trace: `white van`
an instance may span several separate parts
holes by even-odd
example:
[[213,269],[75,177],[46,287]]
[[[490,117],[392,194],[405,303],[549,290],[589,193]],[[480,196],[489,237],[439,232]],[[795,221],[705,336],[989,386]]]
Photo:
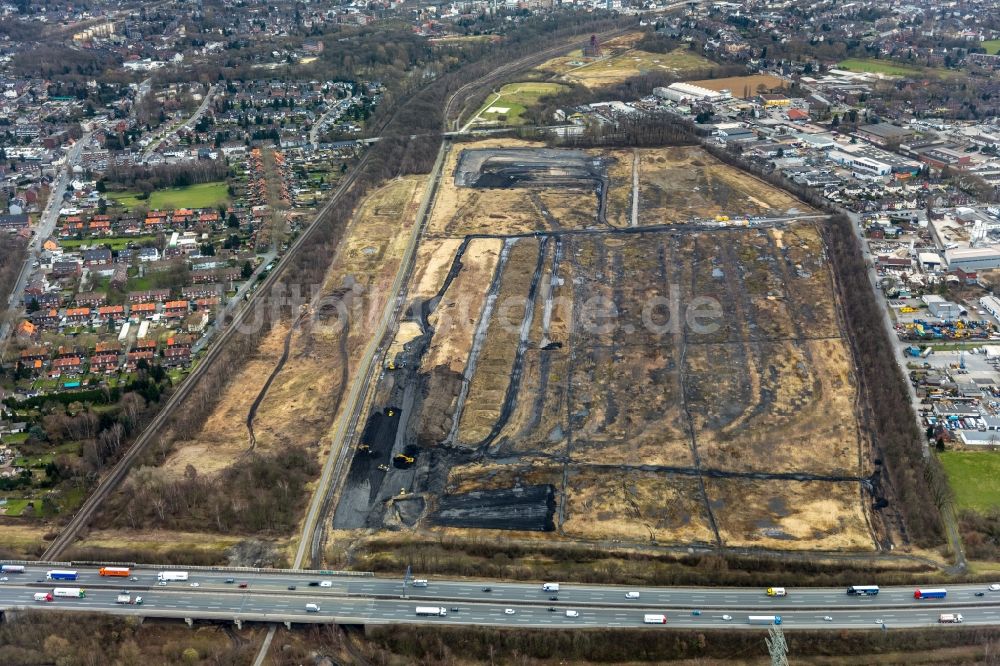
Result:
[[631,591],[626,593],[625,598],[628,599],[639,599],[640,597],[640,593],[635,591]]
[[308,612],[318,612],[321,610],[319,605],[314,603],[307,603],[304,609]]
[[412,583],[413,588],[414,587],[428,587],[428,581],[425,579],[415,579]]
[[559,583],[543,583],[542,587],[542,591],[549,592],[558,592],[560,587]]

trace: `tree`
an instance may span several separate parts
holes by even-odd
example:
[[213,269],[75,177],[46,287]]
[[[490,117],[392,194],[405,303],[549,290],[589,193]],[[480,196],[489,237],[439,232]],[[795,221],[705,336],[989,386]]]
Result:
[[231,212],[228,217],[227,222],[227,226],[230,228],[239,228],[239,222],[238,218],[235,213],[236,212]]
[[200,246],[200,254],[206,257],[211,256],[215,256],[216,252],[213,243],[206,243]]
[[241,268],[241,275],[243,279],[248,279],[253,273],[253,267],[249,260],[244,262]]

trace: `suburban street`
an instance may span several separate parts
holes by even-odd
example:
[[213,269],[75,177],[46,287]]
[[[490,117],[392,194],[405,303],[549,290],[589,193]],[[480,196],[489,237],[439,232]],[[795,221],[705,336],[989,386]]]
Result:
[[[72,179],[72,170],[79,162],[82,152],[93,136],[93,130],[86,133],[70,147],[66,154],[58,176],[51,184],[49,197],[45,208],[42,212],[34,229],[34,235],[28,247],[28,252],[17,281],[7,299],[6,307],[20,306],[16,301],[23,292],[31,273],[33,264],[40,252],[42,242],[52,235],[59,217],[64,195]],[[5,349],[10,332],[11,322],[5,320],[0,326],[0,358]]]
[[[669,625],[689,627],[749,627],[748,615],[779,615],[785,628],[856,628],[886,624],[886,628],[937,625],[940,613],[962,613],[966,624],[1000,625],[1000,592],[990,592],[985,584],[949,586],[947,599],[913,599],[913,587],[887,587],[874,597],[852,597],[840,588],[789,588],[787,597],[768,597],[764,589],[728,588],[657,588],[563,584],[557,593],[543,591],[540,584],[495,582],[430,580],[425,587],[403,587],[402,580],[368,576],[340,576],[308,571],[248,572],[188,570],[189,580],[157,585],[156,569],[134,569],[131,574],[139,579],[100,577],[95,567],[67,567],[79,572],[78,581],[45,581],[46,566],[29,565],[24,574],[7,574],[8,581],[0,583],[0,609],[29,607],[51,610],[79,610],[158,617],[260,621],[367,623],[441,623],[533,627],[642,627],[644,613],[663,613]],[[51,591],[55,587],[81,587],[87,592],[85,598],[57,598],[50,602],[33,602],[33,593]],[[115,604],[116,596],[124,590],[143,599],[141,606]],[[447,616],[416,616],[416,606],[447,607]],[[308,603],[320,605],[321,612],[306,612]],[[641,593],[640,599],[626,599],[629,591]],[[567,609],[580,613],[577,617],[566,616]]]

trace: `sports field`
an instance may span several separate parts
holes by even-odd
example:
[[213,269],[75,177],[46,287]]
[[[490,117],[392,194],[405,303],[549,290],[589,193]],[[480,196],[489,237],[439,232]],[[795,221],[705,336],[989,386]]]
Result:
[[226,182],[221,181],[193,185],[181,188],[172,188],[154,191],[147,200],[139,199],[139,192],[131,191],[116,193],[108,193],[107,198],[129,209],[143,206],[154,210],[182,208],[206,208],[229,204],[229,199]]
[[981,45],[986,51],[987,54],[994,55],[1000,54],[1000,40],[988,40],[982,42]]
[[542,96],[554,94],[566,89],[566,86],[557,83],[537,82],[520,82],[505,85],[497,92],[490,95],[477,115],[478,122],[487,123],[499,123],[509,125],[519,125],[524,123],[522,116],[526,109],[537,103]]

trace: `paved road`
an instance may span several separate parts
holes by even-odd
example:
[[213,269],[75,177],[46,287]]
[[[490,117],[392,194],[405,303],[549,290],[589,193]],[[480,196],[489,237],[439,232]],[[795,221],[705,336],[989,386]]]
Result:
[[[63,197],[72,179],[72,168],[78,164],[84,148],[90,143],[93,135],[93,131],[84,134],[67,152],[58,175],[51,185],[49,198],[34,230],[35,234],[28,248],[26,259],[13,289],[7,296],[7,307],[19,306],[18,299],[23,291],[32,272],[32,267],[41,252],[41,244],[53,234],[63,202]],[[13,321],[6,321],[0,325],[0,359],[5,351]]]
[[[1000,592],[988,592],[985,585],[950,585],[947,600],[914,600],[912,587],[887,587],[877,597],[851,597],[841,588],[790,588],[788,598],[767,597],[763,589],[727,588],[646,588],[619,586],[562,585],[556,602],[537,584],[491,582],[492,592],[482,592],[483,582],[432,580],[426,588],[407,586],[404,600],[401,579],[333,576],[312,572],[240,573],[189,570],[190,581],[157,586],[155,569],[136,569],[137,581],[99,576],[93,567],[78,567],[78,582],[44,582],[46,567],[30,566],[26,574],[10,574],[8,582],[0,583],[0,608],[31,606],[163,617],[311,622],[407,623],[411,622],[542,627],[639,627],[645,613],[665,613],[669,624],[690,627],[747,626],[748,615],[781,615],[783,625],[790,628],[864,628],[882,620],[889,627],[937,625],[939,613],[962,612],[967,624],[1000,625]],[[87,592],[84,599],[58,598],[50,603],[33,602],[32,594],[57,587],[83,587]],[[143,598],[142,607],[116,605],[113,600],[123,588]],[[417,617],[414,611],[418,605],[448,607],[448,617]],[[225,582],[226,578],[249,582],[246,590]],[[306,613],[306,603],[318,603],[321,613]],[[624,598],[628,590],[641,591],[638,601]],[[328,581],[331,587],[311,587],[308,582]],[[580,617],[567,617],[565,610],[576,610]],[[985,591],[986,597],[974,597],[976,591]]]
[[192,116],[180,124],[171,128],[145,148],[142,154],[142,160],[145,161],[149,159],[154,151],[158,149],[167,139],[183,129],[189,129],[193,128],[207,108],[218,88],[214,83],[205,94],[203,100]]
[[337,120],[352,105],[360,101],[361,97],[356,95],[349,98],[334,101],[330,109],[320,117],[312,127],[309,133],[309,142],[314,148],[318,143],[319,133],[329,124]]

